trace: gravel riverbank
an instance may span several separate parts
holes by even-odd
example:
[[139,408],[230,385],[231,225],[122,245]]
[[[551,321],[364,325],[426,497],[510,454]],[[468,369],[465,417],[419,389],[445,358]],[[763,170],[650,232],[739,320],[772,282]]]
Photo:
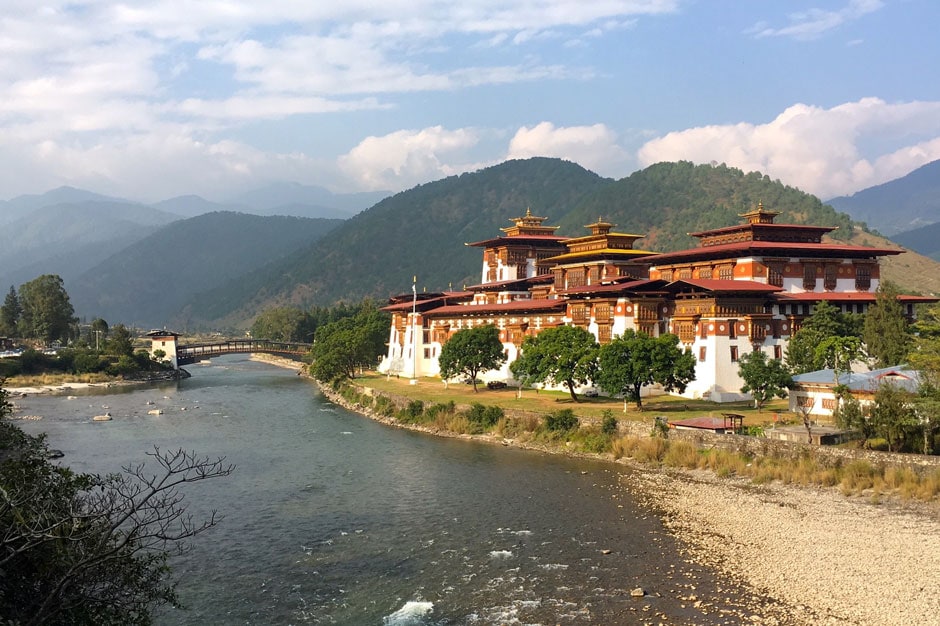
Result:
[[940,515],[936,504],[873,504],[861,499],[845,497],[836,491],[780,485],[755,486],[745,481],[718,478],[707,472],[672,473],[643,471],[631,476],[632,488],[664,512],[667,526],[682,540],[690,557],[701,564],[719,568],[732,579],[744,583],[758,593],[788,606],[789,624],[924,625],[940,623]]

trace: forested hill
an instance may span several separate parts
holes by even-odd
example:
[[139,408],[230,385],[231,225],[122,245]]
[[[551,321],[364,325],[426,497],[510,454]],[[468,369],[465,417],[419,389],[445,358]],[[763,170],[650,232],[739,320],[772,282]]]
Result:
[[680,250],[696,246],[699,242],[687,233],[737,224],[742,221],[739,215],[756,207],[760,201],[766,209],[781,212],[777,223],[802,223],[839,227],[832,235],[836,238],[849,239],[853,230],[851,221],[846,215],[838,213],[814,196],[783,184],[757,172],[748,173],[726,166],[694,165],[688,162],[657,163],[599,190],[558,221],[562,227],[559,231],[567,235],[587,234],[582,226],[602,218],[616,224],[616,231],[647,235],[635,247],[661,252]]
[[529,207],[534,215],[548,216],[548,224],[561,226],[558,235],[586,236],[585,225],[602,218],[616,224],[616,231],[648,235],[636,247],[658,251],[670,251],[698,245],[687,233],[741,223],[740,215],[762,203],[766,209],[780,211],[779,223],[808,223],[836,227],[835,238],[849,239],[860,231],[849,219],[812,196],[757,173],[746,173],[726,166],[695,165],[686,162],[657,164],[618,181],[602,178],[575,164],[555,159],[539,158],[507,162],[487,169],[426,184],[398,194],[347,221],[323,239],[274,264],[197,298],[190,308],[194,317],[234,325],[243,324],[265,307],[275,305],[312,306],[371,297],[380,299],[410,291],[412,275],[418,275],[418,289],[439,290],[480,282],[481,250],[463,244],[497,236],[513,217],[522,216]]
[[342,220],[273,216],[267,217],[231,212],[214,212],[171,223],[155,233],[117,252],[67,285],[77,314],[81,316],[99,316],[105,319],[145,327],[159,327],[170,324],[184,328],[189,328],[185,305],[196,293],[214,288],[253,269],[284,257],[288,253],[322,237],[341,224]]
[[390,197],[348,220],[327,237],[279,262],[196,298],[191,308],[194,317],[239,324],[270,304],[327,305],[341,300],[356,301],[367,296],[384,299],[393,294],[410,290],[413,275],[418,275],[419,288],[442,289],[480,282],[481,254],[479,248],[467,248],[463,244],[500,235],[499,229],[512,225],[508,219],[523,215],[527,208],[556,222],[587,195],[613,182],[570,162],[545,157],[525,160],[514,160],[473,173],[468,173],[425,184]]

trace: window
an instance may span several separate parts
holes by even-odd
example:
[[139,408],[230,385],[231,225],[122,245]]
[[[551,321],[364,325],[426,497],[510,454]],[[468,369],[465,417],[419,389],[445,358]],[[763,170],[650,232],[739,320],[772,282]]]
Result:
[[679,270],[678,275],[678,279],[692,279],[692,273],[691,268],[684,268]]
[[730,349],[730,353],[731,361],[733,362],[737,362],[739,358],[739,354],[738,347],[736,346],[731,346]]
[[569,288],[583,286],[585,285],[585,274],[583,269],[579,269],[577,270],[569,270],[567,274],[567,287]]
[[706,346],[701,346],[699,352],[699,361],[703,363],[706,359]]
[[836,410],[838,404],[836,398],[823,398],[822,403],[822,408],[828,410]]
[[709,267],[706,268],[701,268],[699,271],[699,279],[712,279],[712,269]]
[[783,263],[768,263],[768,284],[779,287],[783,286]]
[[800,395],[802,396],[797,396],[797,403],[799,407],[804,408],[812,408],[814,405],[814,398],[809,396],[804,396]]
[[723,266],[719,268],[719,274],[718,278],[721,280],[733,280],[733,266],[727,265],[729,266]]
[[862,291],[866,291],[870,290],[871,284],[871,270],[870,266],[864,265],[858,265],[855,269],[856,273],[855,284],[857,290]]
[[825,266],[824,277],[824,289],[828,291],[835,290],[837,285],[837,267],[832,264],[828,264]]
[[737,320],[728,320],[729,328],[729,338],[734,339],[737,337]]
[[810,263],[805,263],[803,267],[803,288],[806,290],[811,291],[815,289],[816,283],[816,266]]
[[775,345],[774,348],[774,359],[778,360],[782,360],[782,347],[779,345]]

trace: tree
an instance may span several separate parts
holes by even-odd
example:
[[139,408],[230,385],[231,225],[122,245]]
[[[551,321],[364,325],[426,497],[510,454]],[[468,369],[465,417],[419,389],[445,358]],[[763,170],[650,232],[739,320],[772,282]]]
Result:
[[899,451],[905,442],[919,426],[913,403],[914,395],[891,383],[884,383],[879,386],[875,393],[874,403],[870,413],[870,418],[874,432],[878,436],[886,440],[889,451]]
[[642,409],[641,391],[643,386],[659,383],[667,391],[683,392],[689,382],[694,379],[695,359],[691,352],[680,349],[678,337],[673,334],[664,334],[655,338],[631,329],[600,348],[597,382],[608,394],[624,394],[624,412],[626,412],[628,398],[635,402],[637,409]]
[[252,337],[269,339],[274,341],[293,342],[300,342],[309,341],[313,330],[308,331],[309,321],[308,316],[302,310],[292,307],[274,307],[263,310],[257,317],[251,327]]
[[788,370],[780,360],[769,358],[763,351],[755,350],[739,358],[739,376],[746,382],[741,388],[742,392],[751,394],[754,399],[756,407],[760,413],[765,403],[775,397],[783,398],[787,396],[787,391],[792,384],[792,378]]
[[915,409],[922,431],[924,454],[930,454],[933,449],[933,435],[940,427],[940,305],[934,305],[921,313],[912,328],[913,332],[912,348],[906,360],[919,373],[920,381],[918,396],[915,400]]
[[894,366],[904,362],[911,347],[911,338],[909,325],[901,304],[897,299],[899,292],[893,283],[884,280],[879,287],[875,302],[867,311],[864,322],[863,337],[868,355],[873,359],[875,367],[881,368]]
[[477,376],[480,372],[500,368],[506,359],[498,328],[492,324],[459,330],[443,344],[438,360],[441,377],[446,380],[461,375],[469,377],[473,382],[474,392],[477,392]]
[[101,340],[103,339],[107,340],[110,328],[106,320],[100,318],[95,318],[90,325],[90,338],[89,345],[94,345],[96,351],[100,350]]
[[213,461],[182,450],[163,452],[156,448],[149,455],[160,469],[152,473],[142,464],[125,467],[123,473],[106,476],[78,474],[47,461],[48,450],[42,438],[25,434],[7,420],[0,420],[0,572],[0,611],[5,623],[98,625],[149,624],[152,609],[163,604],[178,605],[175,589],[176,582],[169,578],[168,553],[188,550],[188,540],[216,525],[222,519],[214,512],[203,522],[195,522],[182,505],[182,488],[187,484],[228,475],[235,469],[221,458]]
[[124,324],[117,324],[111,330],[109,339],[106,344],[106,348],[109,354],[120,356],[129,356],[133,354],[133,337],[131,333]]
[[805,320],[802,326],[791,338],[788,344],[786,360],[788,368],[796,375],[825,368],[823,357],[816,349],[823,341],[831,337],[861,337],[863,318],[856,314],[842,313],[839,309],[825,301],[820,301],[815,305],[813,314]]
[[19,329],[22,336],[41,340],[47,343],[59,340],[66,341],[73,336],[77,320],[74,316],[74,310],[60,276],[46,274],[22,285],[19,291],[19,298],[21,309]]
[[3,304],[0,308],[0,335],[10,337],[17,335],[17,328],[21,313],[20,301],[15,288],[11,285],[10,289],[4,300]]
[[592,334],[581,327],[563,325],[542,330],[538,335],[526,337],[521,347],[521,354],[510,366],[510,370],[516,378],[552,384],[564,384],[573,400],[577,402],[578,398],[574,390],[575,386],[587,384],[595,378],[597,371],[597,343]]
[[384,353],[389,321],[387,315],[372,306],[362,308],[354,317],[347,317],[326,324],[317,330],[312,351],[313,362],[310,367],[310,373],[319,380],[329,382],[344,378],[354,378],[357,369],[374,365],[380,355]]

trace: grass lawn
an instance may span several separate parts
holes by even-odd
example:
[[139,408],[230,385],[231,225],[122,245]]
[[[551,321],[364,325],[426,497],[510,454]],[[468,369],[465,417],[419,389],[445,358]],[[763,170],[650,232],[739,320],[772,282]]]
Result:
[[770,425],[776,412],[781,421],[797,422],[800,418],[789,412],[786,400],[776,400],[766,405],[761,413],[753,408],[753,403],[717,403],[700,400],[692,400],[675,396],[661,396],[643,399],[643,411],[636,411],[634,403],[628,401],[628,412],[623,413],[623,400],[601,397],[579,397],[579,402],[573,402],[568,392],[524,390],[520,399],[517,388],[513,387],[497,390],[487,389],[484,383],[479,385],[475,394],[472,385],[452,382],[446,389],[440,378],[420,378],[416,384],[411,384],[409,379],[389,377],[373,372],[356,378],[353,383],[389,393],[423,401],[426,405],[453,401],[457,405],[468,405],[475,402],[485,405],[495,405],[505,409],[522,410],[548,414],[561,408],[571,408],[579,417],[601,418],[606,410],[610,410],[617,419],[649,420],[655,415],[663,414],[672,419],[706,416],[720,417],[722,413],[737,413],[745,416],[744,425]]

